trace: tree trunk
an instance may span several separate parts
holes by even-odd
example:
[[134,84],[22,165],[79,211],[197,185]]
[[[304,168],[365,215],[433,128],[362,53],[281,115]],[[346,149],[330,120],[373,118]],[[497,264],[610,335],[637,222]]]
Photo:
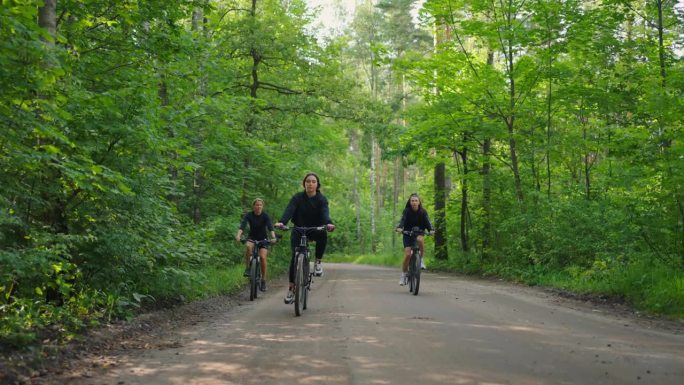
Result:
[[445,162],[440,162],[435,165],[434,172],[435,196],[435,233],[434,237],[435,249],[435,259],[444,260],[448,259],[447,235],[446,228],[446,215],[445,211],[446,205],[446,183]]
[[[523,203],[523,193],[516,148],[516,141],[514,136],[514,132],[516,112],[516,93],[514,71],[513,43],[510,38],[508,41],[508,48],[506,57],[507,63],[507,68],[509,83],[509,108],[508,115],[506,118],[506,123],[508,130],[511,165],[514,177],[516,196],[519,203]],[[507,13],[507,21],[509,29],[512,29],[512,13]]]
[[[547,117],[546,122],[546,145],[545,156],[547,183],[547,198],[551,199],[551,179],[552,179],[550,163],[551,136],[552,130],[552,85],[551,74],[548,79],[547,92],[547,109],[546,113]],[[546,28],[549,35],[547,35],[547,49],[550,53],[551,47],[552,37],[550,36],[550,29]],[[550,56],[548,66],[549,71],[551,71],[553,61],[553,57]]]
[[370,214],[371,224],[371,252],[374,253],[376,252],[376,179],[376,174],[375,137],[373,133],[371,136],[371,173],[370,177],[371,189],[371,210]]
[[[255,46],[250,47],[250,55],[252,59],[252,64],[250,74],[252,82],[249,87],[250,91],[250,115],[247,121],[246,128],[247,133],[255,132],[256,127],[256,121],[257,107],[256,105],[257,93],[260,83],[258,69],[259,71],[259,66],[262,60],[262,56]],[[256,24],[256,10],[257,0],[252,0],[252,6],[250,11],[250,15],[253,20],[253,23]],[[254,35],[253,30],[252,33]]]
[[[540,172],[537,166],[536,153],[537,150],[534,143],[532,143],[530,151],[530,162],[531,174],[533,182],[534,187],[537,192],[541,191]],[[535,135],[531,129],[530,136]]]
[[585,146],[587,146],[587,130],[586,125],[583,118],[582,119],[583,139],[585,147],[583,159],[584,172],[585,196],[586,199],[589,200],[591,199],[591,192],[590,194],[591,189],[590,170],[590,158],[589,149]]
[[524,199],[518,161],[517,155],[516,142],[514,135],[514,124],[515,118],[512,114],[507,121],[509,140],[509,145],[511,164],[512,169],[514,176],[514,182],[516,194],[517,199],[519,203],[522,203]]
[[44,0],[44,5],[38,9],[38,24],[41,28],[45,28],[53,40],[47,43],[53,46],[54,42],[54,38],[56,37],[57,29],[57,21],[56,14],[57,0]]
[[483,211],[482,258],[485,259],[488,257],[488,252],[491,246],[491,195],[492,197],[491,188],[490,172],[491,168],[491,139],[485,138],[482,145],[483,161],[482,167],[483,183]]
[[364,249],[361,227],[361,206],[359,193],[358,172],[358,168],[356,164],[356,159],[357,161],[359,156],[358,139],[358,132],[353,128],[350,132],[350,141],[351,149],[355,162],[354,163],[353,191],[352,191],[355,208],[356,236],[356,240],[359,246],[359,252],[363,252],[365,248]]
[[[461,182],[461,190],[462,194],[460,216],[461,214],[460,229],[461,248],[463,252],[469,252],[468,225],[468,168],[467,149],[464,145],[463,150],[455,152],[457,156],[460,156],[463,167]],[[464,143],[467,139],[467,134],[464,134]]]
[[[68,234],[67,201],[60,195],[61,191],[56,194],[45,190],[42,197],[48,206],[43,214],[42,220],[50,226],[52,232],[59,234]],[[46,29],[51,38],[42,40],[49,47],[54,47],[57,31],[57,21],[56,14],[57,0],[45,0],[43,7],[40,7],[38,11],[38,25],[42,28]],[[52,286],[47,286],[45,293],[45,301],[61,306],[64,304],[64,294]],[[62,178],[61,171],[49,172],[44,183],[54,184]],[[50,98],[49,96],[41,93],[37,98],[44,99]],[[53,273],[49,280],[57,280],[58,273]],[[46,60],[43,65],[48,69],[53,65]],[[43,110],[37,110],[38,115],[43,115]],[[40,145],[40,138],[37,143]]]
[[[395,159],[394,182],[394,186],[392,208],[392,220],[396,221],[398,215],[397,212],[397,207],[400,194],[400,190],[403,186],[403,175],[402,158],[400,156]],[[402,116],[406,109],[405,75],[402,73],[401,86]],[[396,246],[397,233],[393,231],[392,234],[392,249],[394,250]],[[400,122],[402,127],[406,127],[406,120],[402,118]]]
[[552,125],[552,84],[550,79],[547,90],[547,112],[546,147],[546,160],[547,182],[547,196],[550,200],[551,196],[551,183],[552,177],[550,163],[550,157]]
[[[66,201],[61,197],[45,191],[43,198],[48,205],[44,213],[43,221],[48,224],[55,233],[60,233],[64,234],[68,233],[68,226],[66,214]],[[53,47],[57,32],[57,21],[56,14],[57,0],[46,0],[43,7],[40,7],[38,11],[38,25],[42,28],[46,29],[51,38],[43,42],[49,47]],[[45,179],[44,183],[56,183],[61,177],[61,171],[49,172]],[[45,60],[44,66],[47,70],[53,65]],[[44,99],[50,98],[49,96],[41,93],[37,98]],[[37,110],[39,115],[43,114],[43,110]],[[37,143],[40,145],[40,138]]]
[[[403,174],[402,163],[401,157],[397,157],[394,162],[394,177],[393,190],[392,213],[392,221],[396,221],[397,219],[397,208],[399,196],[399,192],[401,184],[403,178],[401,178]],[[392,234],[392,249],[395,250],[396,243],[397,233],[393,231]],[[395,222],[392,224],[396,224]]]
[[[201,207],[204,184],[203,168],[201,166],[194,169],[193,174],[193,191],[194,199],[192,217],[194,224],[199,224],[202,219]],[[204,21],[203,10],[200,8],[195,8],[192,14],[192,28],[199,39],[202,39],[202,32],[204,28],[203,21]],[[207,80],[205,76],[204,64],[204,60],[200,60],[199,67],[199,74],[200,72],[197,94],[202,100],[207,94],[206,88]],[[203,125],[199,124],[197,127],[196,137],[194,143],[196,154],[199,154],[203,145],[203,134],[202,129]],[[201,164],[201,161],[195,160],[196,164]]]
[[356,233],[356,238],[359,245],[359,251],[361,252],[365,251],[362,233],[361,224],[361,215],[360,198],[358,188],[358,169],[355,165],[354,170],[354,182],[353,190],[355,209]]
[[[375,133],[371,133],[371,175],[370,179],[371,187],[371,236],[370,240],[371,244],[371,252],[375,254],[377,245],[376,232],[376,213],[377,209],[376,198],[376,153],[375,149],[376,145]],[[376,101],[378,98],[378,80],[377,67],[374,50],[370,50],[369,63],[370,61],[370,87],[372,100]],[[370,35],[370,41],[375,44],[375,31],[373,28]],[[369,1],[368,5],[372,14],[374,11],[373,4]]]
[[[482,155],[483,153],[482,168],[483,184],[482,188],[483,194],[482,202],[483,214],[482,241],[482,259],[486,259],[488,256],[488,252],[491,245],[491,182],[490,178],[491,162],[491,152],[492,142],[490,138],[484,138],[482,146]],[[487,66],[493,66],[494,56],[493,52],[489,51],[487,54]]]
[[659,63],[660,67],[661,83],[663,90],[666,88],[666,70],[665,55],[664,40],[663,36],[664,32],[663,17],[663,7],[662,0],[657,0],[656,2],[658,10],[658,19],[657,28],[658,32],[659,52]]
[[201,27],[201,23],[203,22],[203,9],[198,7],[193,10],[192,15],[192,20],[191,27],[193,31],[199,31]]
[[[666,69],[664,41],[663,4],[663,0],[657,0],[656,4],[658,9],[658,18],[657,23],[659,51],[659,62],[661,81],[662,93],[666,96],[667,90],[667,84]],[[673,197],[678,210],[677,226],[681,235],[680,240],[681,247],[680,252],[681,263],[684,265],[684,195],[680,187],[679,192],[676,186],[673,192]],[[662,151],[667,169],[667,174],[670,179],[674,177],[674,173],[672,168],[670,152],[669,148],[672,144],[672,140],[666,136],[665,130],[666,130],[664,118],[662,116],[659,120],[659,132]]]
[[193,175],[193,192],[194,196],[193,209],[192,215],[193,223],[197,225],[201,222],[201,207],[203,179],[203,175],[200,169],[195,169]]

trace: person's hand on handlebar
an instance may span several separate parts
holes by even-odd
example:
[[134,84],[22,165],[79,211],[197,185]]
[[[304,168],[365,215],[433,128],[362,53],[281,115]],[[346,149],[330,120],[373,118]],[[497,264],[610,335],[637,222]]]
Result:
[[400,233],[403,232],[403,228],[399,227],[398,226],[395,230],[395,231]]
[[284,223],[278,222],[274,224],[274,227],[280,229],[284,229],[285,227]]
[[329,233],[330,232],[334,231],[335,227],[335,225],[333,224],[328,224],[326,225],[326,229]]

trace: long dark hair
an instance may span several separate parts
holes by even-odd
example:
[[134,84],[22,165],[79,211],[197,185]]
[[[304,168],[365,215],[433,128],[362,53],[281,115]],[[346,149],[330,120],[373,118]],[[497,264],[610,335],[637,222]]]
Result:
[[412,193],[407,201],[406,206],[405,204],[405,209],[411,209],[411,203],[410,205],[411,198],[415,197],[419,200],[419,204],[417,212],[422,213],[424,210],[422,206],[422,201],[420,197],[419,197],[417,193]]
[[313,176],[315,177],[317,182],[317,186],[316,191],[319,192],[320,192],[321,183],[320,180],[319,176],[315,173],[314,172],[310,172],[306,174],[302,182],[302,185],[305,189],[305,184],[306,180],[309,176]]

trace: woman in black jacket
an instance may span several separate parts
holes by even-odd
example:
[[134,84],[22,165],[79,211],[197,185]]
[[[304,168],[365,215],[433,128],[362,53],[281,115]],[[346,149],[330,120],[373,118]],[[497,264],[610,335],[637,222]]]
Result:
[[[252,203],[253,210],[244,215],[237,233],[235,237],[236,241],[240,242],[245,229],[249,226],[249,240],[258,241],[268,239],[268,233],[270,230],[270,242],[275,244],[276,238],[273,226],[270,217],[263,211],[265,205],[264,200],[260,198],[256,198]],[[258,251],[260,258],[261,274],[260,291],[266,291],[267,265],[268,246],[261,244]],[[249,261],[256,243],[246,241],[245,260],[246,268],[244,274],[245,277],[249,276]]]
[[[430,222],[427,211],[423,208],[418,194],[413,193],[407,202],[399,224],[396,229],[399,233],[404,229],[412,229],[416,226],[422,231],[432,232],[433,228]],[[408,266],[412,250],[412,244],[410,235],[403,234],[404,256],[402,267],[402,272],[399,284],[404,286],[407,282],[407,276]],[[419,247],[421,260],[421,268],[426,269],[423,261],[424,251],[424,236],[418,235],[417,242]]]
[[[291,219],[295,226],[308,227],[326,226],[327,231],[331,232],[336,228],[330,218],[327,198],[320,191],[321,184],[319,177],[314,173],[308,173],[303,180],[304,191],[294,194],[279,222],[275,224],[275,228],[283,228]],[[310,240],[316,241],[315,252],[315,262],[314,274],[320,277],[323,273],[321,262],[327,243],[327,232],[314,232],[306,236]],[[289,271],[289,279],[290,283],[288,293],[284,300],[286,304],[292,303],[294,299],[295,248],[299,246],[301,235],[293,230],[291,237],[291,245],[292,253]]]

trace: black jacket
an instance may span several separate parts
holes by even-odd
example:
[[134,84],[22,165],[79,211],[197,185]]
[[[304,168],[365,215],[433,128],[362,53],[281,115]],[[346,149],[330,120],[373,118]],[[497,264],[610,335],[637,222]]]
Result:
[[257,216],[253,211],[246,213],[243,218],[240,225],[240,229],[244,231],[248,224],[249,226],[249,239],[260,241],[258,240],[268,239],[268,230],[273,231],[274,229],[269,216],[264,212],[260,215]]
[[298,192],[292,197],[286,209],[279,222],[285,224],[291,219],[296,226],[309,227],[320,226],[328,224],[332,224],[329,213],[328,199],[318,191],[315,196],[309,198],[305,192]]
[[399,225],[396,227],[402,228],[405,230],[410,230],[414,227],[417,227],[423,230],[433,231],[433,228],[428,217],[427,211],[424,208],[418,211],[414,211],[409,207],[404,209]]

